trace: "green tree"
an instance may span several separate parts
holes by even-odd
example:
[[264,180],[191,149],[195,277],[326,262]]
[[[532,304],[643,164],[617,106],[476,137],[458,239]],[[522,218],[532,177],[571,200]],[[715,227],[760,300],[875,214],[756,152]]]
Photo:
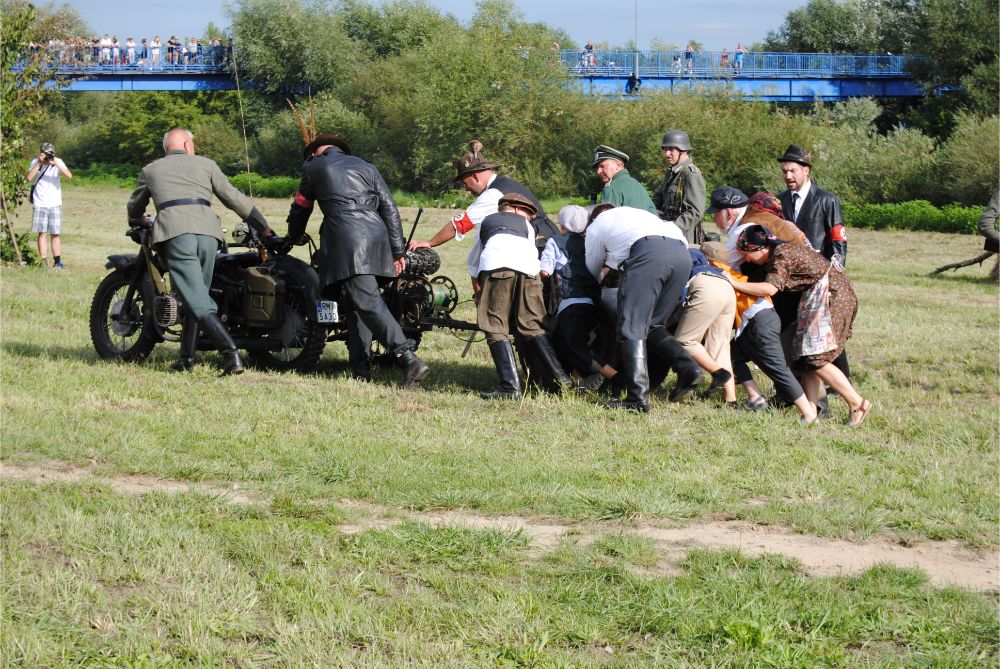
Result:
[[768,34],[765,44],[767,50],[809,53],[816,52],[851,53],[902,53],[910,51],[918,35],[916,22],[918,2],[923,0],[809,0],[806,5],[789,11],[782,26]]

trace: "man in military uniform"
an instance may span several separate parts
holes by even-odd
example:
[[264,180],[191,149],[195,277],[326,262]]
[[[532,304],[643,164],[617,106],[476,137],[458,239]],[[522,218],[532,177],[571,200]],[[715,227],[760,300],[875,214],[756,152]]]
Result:
[[689,244],[700,244],[704,237],[702,219],[705,209],[706,187],[705,181],[698,167],[694,165],[690,156],[692,148],[688,134],[681,130],[670,130],[662,137],[661,148],[669,168],[663,181],[653,194],[652,201],[663,219],[674,222],[684,233]]
[[218,217],[212,210],[210,199],[213,194],[227,207],[267,236],[272,234],[263,216],[245,195],[233,187],[214,161],[195,154],[192,132],[176,127],[167,132],[162,142],[166,156],[144,167],[127,207],[129,222],[140,223],[151,198],[157,211],[152,230],[152,243],[159,246],[159,252],[166,262],[175,289],[179,292],[186,310],[179,360],[172,368],[176,371],[191,371],[199,329],[205,332],[223,355],[222,375],[242,374],[244,366],[229,332],[217,315],[217,306],[209,295],[216,255],[224,236]]
[[431,370],[414,354],[415,342],[405,336],[398,322],[393,318],[380,294],[380,284],[394,278],[405,269],[405,241],[397,208],[383,177],[373,165],[353,155],[348,144],[334,134],[320,134],[305,148],[303,174],[288,215],[288,240],[293,243],[301,240],[316,201],[323,214],[318,257],[320,283],[326,294],[339,287],[339,295],[353,307],[347,321],[347,342],[352,375],[366,381],[370,376],[370,348],[373,336],[395,357],[404,369],[403,388],[415,387]]
[[610,204],[619,207],[630,207],[645,210],[655,214],[655,207],[646,190],[636,179],[631,176],[625,166],[630,158],[626,153],[605,145],[599,145],[594,151],[592,167],[605,185],[600,195],[600,202]]

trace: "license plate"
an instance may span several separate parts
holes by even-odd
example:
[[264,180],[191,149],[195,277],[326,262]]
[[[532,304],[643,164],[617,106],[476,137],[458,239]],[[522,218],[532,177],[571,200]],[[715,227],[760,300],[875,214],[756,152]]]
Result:
[[317,317],[317,321],[321,323],[336,323],[340,320],[337,302],[329,300],[316,300]]

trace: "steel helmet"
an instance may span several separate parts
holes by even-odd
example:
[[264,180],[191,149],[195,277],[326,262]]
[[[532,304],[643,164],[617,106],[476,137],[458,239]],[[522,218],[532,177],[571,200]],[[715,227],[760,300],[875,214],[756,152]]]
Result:
[[661,144],[661,148],[668,148],[673,147],[682,151],[686,151],[690,152],[692,149],[689,136],[685,131],[679,130],[669,130],[664,135]]

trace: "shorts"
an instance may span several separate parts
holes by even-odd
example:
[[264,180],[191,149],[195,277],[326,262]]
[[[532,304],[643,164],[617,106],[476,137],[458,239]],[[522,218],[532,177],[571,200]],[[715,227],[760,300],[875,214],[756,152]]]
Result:
[[37,233],[49,233],[55,235],[59,235],[61,230],[61,207],[56,207],[46,208],[37,206],[33,208],[32,225],[32,232]]

